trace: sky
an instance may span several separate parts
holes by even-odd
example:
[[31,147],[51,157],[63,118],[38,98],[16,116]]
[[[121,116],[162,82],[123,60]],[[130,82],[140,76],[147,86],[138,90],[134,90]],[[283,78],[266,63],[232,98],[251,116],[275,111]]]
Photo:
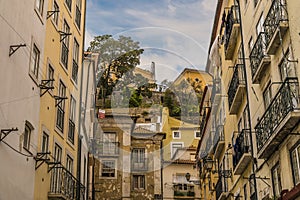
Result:
[[159,83],[165,79],[172,81],[182,72],[184,68],[190,68],[204,70],[207,58],[208,48],[217,0],[121,0],[87,0],[86,38],[86,48],[94,36],[108,34],[112,35],[116,40],[120,35],[129,36],[134,40],[140,42],[140,47],[145,50],[141,57],[141,63],[139,67],[150,70],[150,66],[151,62],[155,62],[156,70],[156,78]]

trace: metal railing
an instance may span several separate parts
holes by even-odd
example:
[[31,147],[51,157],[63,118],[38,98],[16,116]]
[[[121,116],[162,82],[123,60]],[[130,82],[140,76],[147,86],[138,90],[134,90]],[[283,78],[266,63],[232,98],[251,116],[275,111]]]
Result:
[[233,155],[233,164],[234,168],[235,168],[245,153],[249,153],[251,152],[250,139],[250,131],[247,129],[243,129],[239,134],[237,137],[235,141],[234,148],[235,155]]
[[[230,38],[232,31],[233,25],[235,24],[239,24],[240,20],[239,19],[239,11],[238,6],[234,5],[233,5],[227,15],[227,17],[225,27],[225,50],[227,50],[229,44]],[[232,38],[235,39],[237,38]]]
[[119,153],[119,142],[111,142],[107,141],[109,142],[97,141],[95,140],[94,146],[96,153],[96,154],[106,156],[104,155],[108,156],[113,155],[118,155]]
[[72,173],[62,166],[58,165],[51,170],[51,175],[50,188],[49,195],[52,196],[62,196],[66,199],[75,200],[79,195],[80,199],[84,199],[85,192],[85,188],[83,184],[80,183],[80,192],[81,193],[77,194],[78,181],[72,174]]
[[260,151],[267,141],[273,134],[275,130],[287,115],[288,113],[293,111],[298,108],[299,98],[299,84],[297,78],[286,78],[285,82],[281,86],[278,92],[273,99],[263,115],[255,127],[256,134],[257,146],[258,150]]
[[148,170],[148,160],[149,159],[146,158],[142,159],[138,161],[133,159],[131,162],[133,163],[131,163],[132,167],[132,170],[137,171],[143,171]]
[[266,37],[264,32],[260,32],[260,33],[251,51],[250,56],[250,64],[251,68],[252,78],[255,76],[258,69],[263,58],[268,56],[266,52]]
[[264,25],[264,30],[266,34],[266,42],[267,46],[268,46],[274,35],[278,26],[279,26],[280,22],[284,21],[288,21],[288,16],[286,2],[285,0],[273,0],[272,4],[266,18],[263,27]]
[[228,90],[228,99],[229,107],[231,108],[232,105],[236,94],[240,85],[245,85],[245,81],[243,73],[244,73],[243,71],[244,65],[242,64],[238,64],[234,67],[234,71]]
[[78,80],[78,66],[77,62],[73,59],[73,63],[72,74],[72,79],[73,79],[76,84]]
[[215,187],[216,195],[216,200],[218,200],[222,193],[227,192],[227,187],[226,189],[225,183],[226,179],[223,177],[219,177],[218,181],[217,182]]

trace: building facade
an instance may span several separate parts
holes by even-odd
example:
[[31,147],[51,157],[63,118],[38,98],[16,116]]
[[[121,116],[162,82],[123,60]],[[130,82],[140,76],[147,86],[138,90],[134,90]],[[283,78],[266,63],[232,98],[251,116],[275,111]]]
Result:
[[0,199],[34,199],[35,162],[34,158],[39,151],[38,146],[39,124],[40,96],[40,89],[39,85],[44,76],[42,70],[44,56],[43,52],[45,40],[45,25],[48,6],[43,4],[39,0],[25,2],[1,0],[0,17],[1,34],[2,38],[0,45],[1,52],[0,65],[1,88],[0,107],[0,127],[1,131],[0,144],[1,169],[0,192]]
[[207,125],[203,132],[207,139],[200,142],[198,156],[200,175],[203,183],[202,194],[204,198],[229,199],[298,199],[299,194],[298,189],[298,139],[299,105],[298,60],[299,37],[296,24],[300,22],[296,17],[296,9],[299,9],[299,4],[292,0],[276,0],[272,1],[263,0],[259,1],[218,1],[211,39],[207,69],[214,77],[214,83],[221,82],[221,93],[213,92],[209,96],[211,103],[209,115],[209,119],[205,121]]
[[86,189],[87,165],[88,155],[86,150],[82,150],[88,148],[83,144],[86,138],[81,137],[80,128],[81,122],[79,112],[81,108],[82,97],[80,92],[82,71],[85,21],[85,12],[86,0],[80,0],[72,1],[66,0],[51,0],[47,1],[39,1],[47,6],[44,23],[46,27],[45,38],[45,46],[43,50],[44,56],[42,60],[40,89],[41,93],[40,98],[40,116],[37,147],[38,151],[36,158],[35,195],[35,199],[86,199]]

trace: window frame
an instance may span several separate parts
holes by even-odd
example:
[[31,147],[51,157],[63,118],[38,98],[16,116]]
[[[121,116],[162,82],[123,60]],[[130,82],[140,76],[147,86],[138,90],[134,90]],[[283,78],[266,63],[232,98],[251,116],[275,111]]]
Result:
[[[71,35],[66,35],[61,41],[61,47],[60,52],[61,50],[61,57],[60,61],[63,66],[66,70],[68,69],[69,57],[69,50],[70,40],[69,36]],[[64,19],[63,28],[63,33],[68,34],[70,34],[70,30],[71,30],[69,25],[66,19]]]
[[82,1],[80,0],[76,0],[75,13],[75,23],[78,29],[80,30],[81,26],[81,20],[82,16],[81,18],[82,12]]
[[43,153],[47,153],[49,150],[49,136],[44,130],[43,132],[41,144],[41,152]]
[[[171,160],[173,158],[177,151],[177,149],[184,148],[184,142],[172,142],[171,145]],[[176,149],[174,152],[173,145],[181,145],[181,147],[176,148]]]
[[79,64],[78,66],[79,60],[80,50],[80,46],[77,40],[75,39],[77,38],[74,38],[73,51],[73,56],[72,71],[72,75],[71,77],[73,81],[77,84],[78,82],[78,74]]
[[[200,130],[196,130],[195,132],[194,130],[194,138],[196,139],[200,139],[201,137],[201,131]],[[199,137],[197,137],[197,133],[199,133]]]
[[37,45],[35,44],[37,43],[33,43],[31,56],[30,67],[30,74],[36,82],[37,81],[38,81],[39,76],[37,75],[39,75],[40,59],[41,53]]
[[145,190],[146,188],[146,179],[145,175],[141,174],[133,174],[132,177],[132,189],[135,190]]
[[[181,131],[179,130],[174,130],[173,132],[172,130],[172,135],[173,139],[181,139]],[[174,133],[178,133],[178,137],[174,135],[176,134]]]
[[65,0],[64,2],[69,12],[72,12],[72,0]]
[[[293,179],[294,186],[295,186],[300,183],[300,154],[299,156],[300,152],[300,141],[298,141],[290,150],[290,156],[291,168]],[[296,153],[295,157],[296,159],[294,164],[293,153],[294,152]],[[296,171],[295,172],[295,167],[297,167],[297,174],[295,173]],[[298,166],[293,166],[296,164]]]
[[[116,178],[117,176],[117,172],[116,167],[117,165],[116,160],[112,159],[104,159],[100,161],[101,165],[100,176],[102,178]],[[113,174],[113,176],[107,175],[109,176],[103,176],[104,172],[102,171],[105,169],[109,171],[114,171],[112,172],[105,172],[106,175],[106,173],[110,174]],[[106,168],[104,168],[105,162],[107,163],[111,163],[109,164],[113,163],[113,166],[106,166]]]
[[53,14],[52,18],[51,18],[56,26],[58,26],[59,19],[59,6],[56,1],[57,0],[54,0],[53,3],[53,11],[58,11],[58,12],[53,13]]
[[[280,169],[280,165],[278,161],[271,169],[272,186],[273,191],[273,195],[276,197],[280,197],[280,194],[282,190],[282,186],[280,172],[281,174]],[[275,175],[274,172],[277,173],[277,177],[275,177],[273,176]],[[275,184],[275,181],[277,181],[278,182],[276,186]],[[279,188],[274,188],[277,187]],[[276,180],[274,179],[276,178]]]
[[40,16],[43,16],[44,12],[44,0],[36,0],[35,3],[35,8]]
[[[272,84],[270,80],[267,84],[267,85],[263,91],[263,101],[265,109],[266,111],[267,109],[271,103],[272,101]],[[267,96],[270,99],[266,99]]]
[[[62,100],[56,107],[56,126],[63,134],[64,129],[65,113],[65,100]],[[66,97],[66,87],[62,80],[59,81],[58,96],[61,97]],[[58,123],[60,119],[61,123]]]
[[74,143],[75,130],[76,124],[75,125],[76,114],[76,101],[72,94],[70,97],[69,115],[69,119],[68,136],[68,141],[70,141],[73,145]]
[[66,169],[72,174],[73,174],[74,164],[74,160],[72,156],[68,154],[67,153],[66,160]]
[[28,151],[30,151],[31,136],[34,129],[31,123],[27,121],[25,123],[23,138],[23,148]]

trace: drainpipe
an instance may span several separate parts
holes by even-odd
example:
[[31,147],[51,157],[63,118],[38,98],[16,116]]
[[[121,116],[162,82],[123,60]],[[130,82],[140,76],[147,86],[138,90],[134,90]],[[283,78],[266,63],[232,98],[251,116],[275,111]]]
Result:
[[78,138],[77,163],[77,186],[76,191],[77,195],[76,200],[80,200],[80,194],[81,172],[81,154],[82,138],[80,134],[81,124],[81,110],[82,94],[82,90],[83,72],[83,68],[84,54],[85,36],[85,32],[86,6],[86,0],[83,1],[84,5],[84,17],[82,29],[83,31],[83,37],[82,48],[82,52],[81,62],[82,64],[81,69],[81,73],[80,96],[79,108],[78,125]]
[[163,155],[163,147],[162,149],[163,145],[163,140],[161,140],[160,143],[160,152],[161,156],[160,154],[161,160],[161,196],[163,200],[163,185],[164,187],[163,180],[163,169],[164,165],[163,167],[164,162]]
[[[249,95],[247,78],[246,65],[245,55],[244,44],[243,32],[242,21],[240,6],[240,0],[236,0],[238,8],[238,12],[240,23],[239,21],[240,27],[241,41],[242,51],[242,55],[244,66],[243,70],[245,81],[246,88],[247,106],[248,119],[249,127],[250,140],[251,148],[251,153],[252,159],[254,159],[254,155],[253,150],[254,150],[253,146],[252,129],[251,119],[250,110],[250,102]],[[256,173],[255,171],[257,163],[254,161],[252,161],[252,166],[253,182],[255,190],[256,199],[258,199],[257,185],[256,180]]]

